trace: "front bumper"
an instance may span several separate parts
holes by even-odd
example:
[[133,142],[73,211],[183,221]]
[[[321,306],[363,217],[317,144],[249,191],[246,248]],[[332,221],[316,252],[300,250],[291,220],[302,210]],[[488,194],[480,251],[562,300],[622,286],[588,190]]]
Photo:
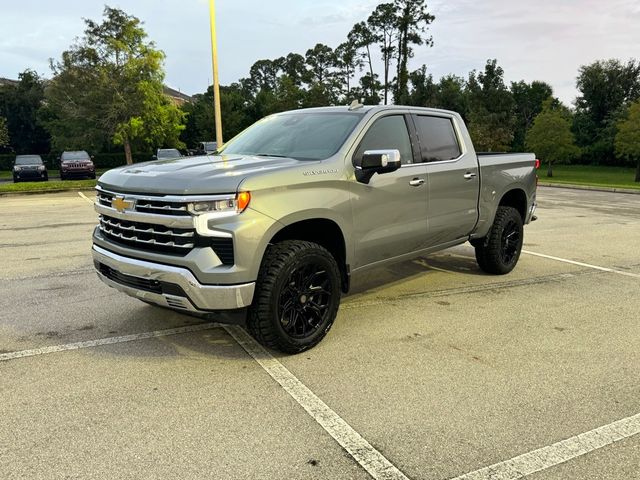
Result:
[[13,174],[15,178],[19,180],[32,179],[43,179],[47,178],[47,170],[42,171],[38,170],[21,170],[19,171],[14,171]]
[[95,175],[95,169],[62,169],[64,170],[60,170],[61,174],[65,176],[66,177],[87,177]]
[[200,283],[188,269],[145,261],[119,255],[94,244],[92,250],[93,257],[99,278],[106,284],[126,294],[161,306],[194,312],[208,312],[240,309],[248,306],[252,303],[255,287],[255,282],[233,285],[208,285]]

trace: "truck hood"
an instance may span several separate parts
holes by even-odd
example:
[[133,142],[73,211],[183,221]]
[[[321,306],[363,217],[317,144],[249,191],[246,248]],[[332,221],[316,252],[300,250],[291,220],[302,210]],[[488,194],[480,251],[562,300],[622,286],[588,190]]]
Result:
[[301,161],[289,158],[262,157],[234,155],[187,157],[134,164],[110,170],[101,176],[98,183],[103,188],[119,192],[165,194],[177,195],[235,193],[242,181],[253,174],[300,165]]

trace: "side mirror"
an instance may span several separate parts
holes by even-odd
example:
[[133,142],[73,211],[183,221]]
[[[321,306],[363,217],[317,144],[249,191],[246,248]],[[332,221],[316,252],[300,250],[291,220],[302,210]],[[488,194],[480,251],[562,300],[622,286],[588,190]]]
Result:
[[362,158],[356,168],[356,178],[358,182],[368,184],[370,180],[375,173],[381,174],[388,173],[398,170],[401,165],[401,158],[399,150],[394,149],[388,150],[368,150],[363,153]]
[[364,152],[360,166],[364,170],[374,169],[378,173],[388,173],[396,170],[401,167],[400,154],[399,150],[369,150]]
[[92,155],[90,156],[91,160],[94,160],[95,156],[94,158],[94,155]]
[[158,159],[157,155],[152,155],[152,160],[158,160]]

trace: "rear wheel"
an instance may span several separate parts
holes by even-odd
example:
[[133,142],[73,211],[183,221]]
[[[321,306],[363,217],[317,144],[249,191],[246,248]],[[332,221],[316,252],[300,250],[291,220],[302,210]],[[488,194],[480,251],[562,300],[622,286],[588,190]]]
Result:
[[475,253],[478,264],[483,271],[493,274],[506,274],[513,270],[518,261],[521,252],[523,240],[523,226],[522,219],[517,210],[511,207],[499,206],[491,230],[486,238],[474,241]]
[[297,353],[310,349],[322,340],[331,327],[336,317],[340,300],[341,277],[339,268],[333,256],[321,246],[312,242],[302,241],[285,241],[268,247],[259,273],[255,297],[247,318],[247,328],[250,334],[263,345],[287,353]]

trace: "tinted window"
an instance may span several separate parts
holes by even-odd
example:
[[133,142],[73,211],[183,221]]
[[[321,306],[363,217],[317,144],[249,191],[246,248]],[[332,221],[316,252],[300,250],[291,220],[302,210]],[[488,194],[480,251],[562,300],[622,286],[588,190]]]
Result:
[[61,157],[62,160],[89,160],[90,158],[87,152],[85,151],[69,151],[67,152],[63,152],[62,156]]
[[423,161],[429,162],[456,159],[461,153],[451,119],[443,117],[427,116],[415,116],[415,121],[421,147]]
[[402,165],[403,164],[413,163],[413,159],[411,143],[404,116],[400,115],[393,115],[384,117],[376,121],[369,129],[366,133],[355,154],[355,158],[361,158],[364,152],[368,150],[383,150],[396,149],[400,151]]
[[16,165],[27,165],[42,164],[42,160],[40,156],[38,155],[20,155],[22,156],[17,156],[15,162]]
[[167,159],[178,158],[182,157],[181,153],[176,149],[159,149],[157,152],[157,158],[160,159]]
[[319,113],[299,113],[274,115],[261,120],[237,136],[221,148],[219,152],[226,155],[232,154],[283,157],[288,157],[301,160],[322,160],[336,154],[362,117],[360,113]]

